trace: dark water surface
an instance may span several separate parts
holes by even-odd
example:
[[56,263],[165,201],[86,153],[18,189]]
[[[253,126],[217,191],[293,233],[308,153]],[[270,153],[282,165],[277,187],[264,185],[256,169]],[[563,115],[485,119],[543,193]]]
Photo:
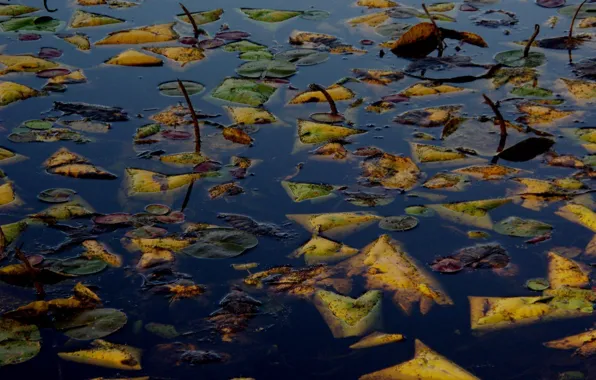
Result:
[[[358,337],[335,339],[312,302],[242,285],[245,272],[232,269],[231,264],[253,262],[261,264],[253,272],[277,265],[305,266],[303,259],[287,256],[311,237],[311,232],[288,220],[286,215],[357,211],[373,212],[382,216],[403,215],[406,206],[496,198],[510,195],[520,185],[510,180],[488,181],[473,179],[464,192],[429,190],[419,186],[411,191],[444,196],[437,201],[390,190],[395,199],[390,205],[366,209],[347,202],[339,190],[335,198],[294,203],[279,183],[301,163],[305,165],[293,181],[323,183],[358,189],[362,158],[350,155],[347,160],[314,159],[311,151],[320,145],[295,150],[297,138],[296,119],[327,110],[326,104],[286,105],[297,92],[284,83],[264,106],[282,121],[276,126],[262,125],[254,135],[254,146],[248,147],[223,140],[219,128],[208,125],[202,127],[204,154],[227,165],[232,156],[244,156],[259,161],[239,183],[246,193],[211,200],[207,191],[216,182],[196,181],[185,212],[186,221],[225,225],[218,213],[235,213],[284,226],[296,236],[282,240],[260,235],[258,246],[233,259],[209,260],[177,255],[175,268],[209,291],[193,300],[175,302],[141,289],[142,279],[135,268],[140,253],[126,251],[121,238],[131,227],[104,232],[97,238],[123,257],[124,266],[46,286],[48,298],[68,297],[77,281],[97,286],[105,307],[121,309],[129,318],[123,329],[103,339],[144,349],[141,370],[129,372],[60,360],[56,353],[86,347],[86,343],[71,343],[64,335],[41,322],[42,348],[38,356],[24,363],[0,368],[1,379],[38,378],[46,380],[139,377],[182,379],[225,379],[248,376],[257,379],[354,378],[412,359],[416,338],[481,379],[556,379],[564,371],[582,371],[588,378],[596,376],[592,360],[542,346],[544,342],[584,331],[594,323],[591,317],[535,324],[478,335],[471,332],[468,296],[536,296],[524,286],[527,279],[547,276],[547,252],[555,247],[579,247],[582,251],[594,234],[588,229],[554,214],[565,202],[552,202],[537,212],[514,202],[489,212],[494,222],[513,216],[540,220],[555,227],[551,239],[536,245],[524,244],[525,239],[503,235],[487,230],[492,236],[483,242],[467,238],[466,231],[479,229],[436,217],[419,217],[419,227],[406,232],[387,232],[375,224],[341,238],[342,243],[360,249],[386,232],[425,268],[436,258],[477,243],[498,242],[506,249],[518,271],[511,276],[500,276],[489,269],[465,270],[455,275],[432,274],[455,302],[452,306],[435,305],[427,315],[421,315],[416,305],[409,316],[393,303],[390,291],[383,298],[383,332],[405,334],[406,341],[362,350],[349,349]],[[202,83],[206,90],[192,97],[194,108],[208,114],[223,114],[212,121],[227,125],[233,123],[221,106],[238,105],[210,98],[209,94],[242,63],[237,54],[216,50],[206,51],[206,60],[181,66],[161,56],[165,63],[162,67],[105,66],[104,61],[133,46],[92,44],[110,32],[140,26],[173,22],[181,12],[177,0],[146,0],[129,9],[110,9],[107,5],[82,7],[73,1],[51,0],[52,16],[67,23],[58,32],[68,32],[68,20],[77,8],[125,19],[127,23],[81,29],[92,41],[91,51],[83,52],[48,32],[39,41],[18,41],[18,33],[0,34],[1,54],[36,54],[41,47],[55,47],[65,52],[56,62],[83,70],[88,83],[68,85],[67,91],[14,103],[1,109],[1,145],[29,158],[3,167],[23,205],[2,209],[1,225],[16,221],[48,207],[36,198],[39,191],[56,187],[73,189],[99,213],[140,213],[148,203],[162,203],[179,210],[188,187],[149,196],[127,194],[125,168],[140,168],[168,174],[188,173],[193,167],[168,167],[159,161],[137,158],[139,151],[163,149],[168,153],[192,151],[192,140],[135,146],[132,137],[138,127],[151,123],[149,116],[184,99],[162,96],[157,89],[158,84],[178,78]],[[221,20],[201,26],[213,36],[225,22],[231,29],[250,32],[250,40],[269,46],[274,53],[292,48],[287,41],[292,30],[328,33],[369,52],[362,55],[331,55],[329,61],[313,66],[299,66],[297,74],[289,78],[293,87],[304,91],[311,82],[326,86],[351,75],[354,68],[402,70],[410,62],[388,52],[380,59],[378,44],[387,40],[369,27],[351,27],[346,20],[372,11],[348,1],[301,2],[222,0],[215,2],[185,2],[191,12],[224,8]],[[337,104],[354,126],[369,132],[349,138],[348,150],[369,146],[411,157],[412,133],[420,129],[436,136],[432,144],[453,147],[473,145],[486,165],[498,145],[498,127],[439,141],[441,128],[424,129],[393,123],[393,117],[408,110],[448,104],[463,104],[462,114],[494,116],[480,95],[485,92],[495,101],[510,97],[511,84],[495,90],[489,80],[460,84],[467,92],[417,98],[398,104],[389,114],[366,113],[364,106],[420,81],[408,77],[386,86],[347,82],[357,97]],[[571,19],[532,2],[503,0],[492,4],[477,4],[479,12],[460,12],[460,2],[447,14],[457,19],[456,23],[440,22],[439,26],[481,34],[490,47],[483,49],[466,44],[456,53],[457,41],[450,40],[446,55],[467,55],[476,63],[493,64],[496,52],[520,48],[512,42],[527,39],[536,23],[542,24],[553,14],[561,18],[554,30],[543,25],[540,38],[565,35]],[[61,115],[51,111],[53,101],[89,103],[123,107],[130,117],[128,122],[115,122],[107,134],[84,133],[92,142],[13,143],[6,137],[25,120]],[[584,112],[550,126],[536,128],[554,134],[558,153],[584,157],[587,151],[561,130],[592,126],[594,111],[590,102],[574,100],[557,79],[561,77],[573,78],[566,50],[537,50],[546,53],[547,63],[537,68],[540,87],[551,89],[567,101],[560,108]],[[218,307],[218,301],[236,285],[263,302],[262,313],[251,319],[245,332],[239,333],[232,342],[222,342],[217,333],[206,329],[204,319]],[[63,146],[118,176],[115,180],[79,179],[47,174],[41,163]],[[154,347],[173,341],[191,343],[201,350],[213,350],[231,355],[225,363],[195,365],[161,363]],[[332,12],[328,19],[317,21],[295,18],[275,25],[252,21],[239,11],[239,7],[309,10],[313,8]],[[540,179],[563,178],[576,173],[577,169],[547,166],[540,156],[527,162],[499,162],[526,171],[523,176]],[[28,255],[37,253],[42,245],[55,245],[67,237],[62,232],[32,225],[19,239]],[[487,9],[503,9],[516,13],[520,23],[511,27],[488,28],[475,25],[470,18]],[[0,311],[5,312],[35,300],[34,289],[0,283]],[[180,332],[197,330],[196,334],[171,340],[158,337],[137,326],[151,322],[173,324]],[[11,73],[0,78],[40,89],[46,81],[30,73]],[[418,164],[426,179],[440,172],[470,165],[466,161],[450,165]],[[481,74],[485,69],[459,68],[447,71],[426,73],[430,78]],[[588,43],[572,53],[574,62],[593,56],[593,45]],[[502,104],[504,118],[512,121],[520,115],[512,103]],[[359,297],[366,289],[364,280],[355,277],[350,297]],[[56,255],[60,258],[76,256],[84,250],[78,245]],[[508,146],[533,135],[511,131]],[[193,34],[189,25],[178,22],[176,29],[183,37]],[[364,105],[347,111],[347,105],[357,98],[365,98]],[[62,223],[93,225],[87,218]],[[411,18],[392,21],[413,24],[424,21]],[[375,46],[360,46],[361,39],[373,39]],[[166,225],[171,233],[180,233],[180,225]],[[584,254],[574,259],[588,264],[592,260]],[[17,263],[11,254],[0,265]],[[420,4],[407,0],[402,4],[420,8]],[[43,4],[27,1],[27,5],[39,7]]]

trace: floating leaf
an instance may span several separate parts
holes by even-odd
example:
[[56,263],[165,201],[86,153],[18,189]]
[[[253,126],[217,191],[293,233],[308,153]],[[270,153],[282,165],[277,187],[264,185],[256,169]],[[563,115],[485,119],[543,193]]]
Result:
[[457,105],[448,105],[446,106],[432,107],[421,109],[407,111],[396,117],[394,121],[401,124],[410,125],[416,125],[422,127],[435,127],[444,125],[451,120],[457,117],[458,113],[461,109],[461,106]]
[[229,258],[239,256],[247,250],[255,247],[258,243],[258,239],[251,234],[246,232],[234,229],[218,228],[215,228],[197,232],[197,241],[193,244],[181,250],[181,252],[196,258],[217,259]]
[[517,217],[509,217],[497,223],[494,228],[497,233],[510,236],[523,237],[536,237],[552,231],[553,227],[550,225],[536,220],[528,219],[524,219]]
[[166,24],[160,24],[132,29],[113,32],[103,39],[95,43],[97,45],[125,44],[136,44],[153,43],[171,41],[178,39],[179,35],[173,30],[174,23],[168,23]]
[[307,265],[311,265],[323,263],[332,263],[344,260],[358,253],[357,249],[348,246],[319,236],[313,236],[308,242],[296,250],[292,255],[292,257],[299,257],[303,256]]
[[251,19],[258,21],[272,23],[282,22],[300,15],[302,14],[302,12],[296,11],[290,11],[267,9],[239,8],[244,13]]
[[566,6],[560,9],[559,9],[558,13],[562,15],[566,16],[570,18],[573,18],[577,11],[577,19],[583,19],[592,16],[596,9],[596,4],[588,4],[581,5],[581,8],[578,13],[577,10],[580,5],[572,5]]
[[158,54],[165,56],[167,58],[177,62],[183,67],[189,63],[200,61],[204,59],[205,55],[202,49],[194,47],[180,47],[177,46],[173,47],[146,47],[142,49]]
[[5,32],[28,31],[39,31],[56,32],[61,23],[60,21],[48,16],[43,16],[39,17],[33,16],[26,16],[22,17],[16,17],[0,22],[0,30]]
[[523,67],[530,68],[537,67],[543,65],[546,61],[545,54],[538,52],[529,52],[528,56],[524,58],[523,50],[511,50],[498,53],[495,57],[495,61],[509,67]]
[[201,178],[218,176],[218,174],[210,172],[204,173],[194,173],[174,175],[168,175],[141,169],[131,168],[127,168],[126,173],[130,182],[130,193],[146,193],[159,192],[177,189],[178,188],[189,184]]
[[275,93],[276,88],[265,83],[261,83],[247,79],[227,78],[212,92],[212,97],[236,103],[246,104],[252,106],[259,106],[268,101],[271,96]]
[[124,20],[105,15],[94,13],[88,12],[78,9],[73,15],[70,21],[70,28],[78,28],[93,27],[112,24],[123,23]]
[[[301,104],[317,102],[327,102],[324,94],[319,91],[310,91],[310,90],[301,93],[295,96],[288,104]],[[329,94],[334,101],[338,101],[347,100],[354,98],[355,96],[354,92],[347,88],[338,84],[334,84],[326,89]]]
[[147,54],[142,53],[133,49],[129,49],[109,59],[104,63],[111,65],[129,66],[148,67],[155,66],[159,66],[163,65],[163,61],[160,59]]
[[2,81],[0,84],[0,107],[22,100],[23,100],[40,95],[38,91],[31,88],[14,82]]
[[493,225],[492,221],[488,212],[501,206],[512,202],[511,198],[497,198],[495,199],[481,200],[473,201],[449,203],[437,205],[428,205],[428,207],[434,210],[442,217],[455,222],[475,226],[481,228],[492,229]]
[[418,83],[405,89],[400,92],[401,96],[412,97],[419,97],[432,95],[436,95],[455,92],[460,92],[465,90],[463,88],[442,84],[436,85],[429,83]]
[[[191,12],[191,15],[197,25],[202,25],[214,22],[220,19],[224,12],[224,10],[220,8],[214,10],[199,12]],[[189,17],[185,14],[179,14],[177,16],[179,20],[186,23],[190,23]]]
[[558,215],[568,220],[582,225],[590,229],[594,232],[596,232],[596,214],[592,210],[585,206],[580,204],[574,204],[570,203],[560,208],[556,213]]
[[406,338],[401,334],[389,334],[378,332],[374,332],[364,337],[354,344],[350,345],[350,348],[355,349],[359,349],[375,347],[392,343],[402,341]]
[[54,272],[68,276],[83,276],[98,273],[106,269],[107,265],[103,260],[97,259],[90,259],[73,257],[68,259],[51,261],[47,260],[45,263],[50,270]]
[[575,287],[579,288],[587,286],[590,282],[588,275],[589,271],[584,268],[579,264],[571,259],[562,256],[553,252],[548,252],[548,278],[552,289],[556,289],[562,287]]
[[372,160],[367,160],[362,163],[363,171],[363,177],[367,178],[373,184],[378,183],[388,189],[396,189],[411,190],[417,183],[421,174],[420,170],[416,164],[408,157],[398,156],[386,153],[383,153],[379,158]]
[[18,16],[29,13],[35,12],[40,9],[24,5],[18,4],[0,4],[0,16],[9,16],[13,17]]
[[360,380],[393,379],[447,379],[470,380],[478,380],[480,379],[431,349],[419,340],[415,340],[415,354],[414,358],[406,362],[381,370],[360,377]]
[[412,216],[397,216],[395,217],[386,217],[380,220],[379,227],[384,230],[393,231],[407,231],[415,228],[419,224],[418,219]]
[[417,160],[422,163],[435,162],[440,162],[458,160],[467,158],[465,154],[455,150],[438,146],[433,145],[412,143],[413,153]]
[[380,218],[376,215],[368,213],[343,212],[341,213],[313,214],[299,214],[287,215],[288,218],[298,223],[304,227],[309,231],[314,232],[321,232],[330,237],[339,236],[349,233],[369,225]]
[[377,290],[373,290],[369,291],[360,297],[355,299],[324,290],[318,290],[315,294],[313,300],[314,303],[328,325],[334,337],[338,338],[363,335],[372,330],[378,327],[381,314],[382,293]]
[[329,58],[329,54],[326,52],[308,49],[295,49],[282,52],[275,55],[275,59],[280,60],[285,60],[293,63],[297,66],[309,66],[318,64],[327,61]]
[[296,65],[290,62],[281,60],[260,60],[256,61],[246,62],[236,69],[236,72],[243,77],[254,78],[284,78],[292,76],[297,72]]
[[[81,255],[82,258],[86,258],[90,260],[94,259],[98,259],[104,262],[113,267],[122,267],[122,259],[120,256],[110,252],[108,248],[103,244],[95,240],[86,240],[82,242],[82,244],[86,251]],[[98,224],[96,218],[95,223]]]
[[[164,82],[159,85],[158,89],[162,95],[176,97],[183,97],[178,81],[172,81],[168,82]],[[182,81],[182,82],[189,96],[198,94],[204,90],[205,86],[198,82],[190,81]]]
[[61,34],[57,36],[63,39],[67,42],[75,46],[78,50],[86,51],[90,50],[91,46],[89,39],[86,35],[78,33],[74,34]]
[[172,339],[180,336],[180,334],[173,325],[169,325],[157,323],[149,323],[145,325],[145,329],[151,333],[165,339]]
[[323,184],[291,182],[287,181],[282,181],[281,183],[282,185],[294,202],[300,202],[311,199],[316,199],[329,196],[333,193],[334,187],[330,185]]
[[67,319],[59,319],[55,325],[56,329],[63,331],[66,336],[72,339],[81,340],[89,340],[103,338],[121,329],[127,322],[127,317],[125,313],[115,309],[95,309],[86,311]]
[[313,122],[306,120],[298,120],[298,134],[300,142],[304,144],[315,144],[337,140],[340,140],[349,136],[365,133],[364,130],[355,129],[327,124]]
[[76,191],[70,189],[60,188],[50,188],[52,189],[47,189],[39,193],[37,196],[38,199],[44,202],[51,203],[64,203],[72,201],[73,197],[76,193]]
[[40,352],[41,346],[41,337],[37,326],[25,324],[12,319],[0,318],[0,367],[8,365],[23,363],[35,357]]
[[575,98],[580,99],[592,99],[596,97],[596,83],[588,81],[562,78],[561,79],[566,86],[568,90]]
[[527,281],[526,282],[526,287],[531,290],[536,291],[542,291],[547,289],[551,286],[548,280],[543,278],[537,278],[535,279],[531,279]]
[[596,339],[596,330],[589,330],[578,334],[544,343],[545,347],[557,349],[566,350],[576,349],[574,354],[584,357],[592,356],[596,351],[596,347],[594,343]]
[[59,352],[58,356],[62,359],[79,363],[94,365],[102,367],[126,370],[141,370],[140,359],[141,361],[141,350],[130,346],[116,344],[101,340],[96,340],[91,343],[94,348],[72,352]]

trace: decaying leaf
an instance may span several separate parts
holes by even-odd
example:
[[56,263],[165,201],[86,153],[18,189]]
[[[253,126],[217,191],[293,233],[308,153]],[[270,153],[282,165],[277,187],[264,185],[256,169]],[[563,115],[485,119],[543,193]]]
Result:
[[[295,96],[288,104],[300,104],[316,102],[327,102],[324,94],[319,91],[313,91],[309,90],[301,93]],[[343,86],[335,84],[326,89],[327,91],[334,101],[338,101],[349,100],[355,97],[355,93],[351,90]]]
[[377,215],[369,213],[344,212],[338,213],[316,214],[299,214],[287,215],[288,218],[298,223],[311,232],[318,232],[330,237],[336,237],[348,234],[357,230],[365,227],[380,219]]
[[563,350],[568,350],[575,349],[575,354],[584,357],[592,356],[596,351],[596,330],[589,330],[578,334],[555,340],[544,343],[545,347]]
[[91,164],[87,159],[77,154],[70,151],[65,148],[61,148],[45,161],[44,165],[49,173],[76,178],[97,179],[113,179],[118,178],[113,174],[101,168]]
[[584,205],[578,204],[569,203],[558,210],[556,214],[568,220],[582,225],[590,229],[594,232],[596,232],[596,213]]
[[575,287],[579,288],[587,286],[589,283],[588,271],[587,269],[571,259],[562,256],[554,252],[548,252],[548,279],[553,290],[562,287]]
[[331,263],[343,260],[352,256],[358,253],[358,250],[343,244],[315,235],[305,244],[292,253],[292,257],[299,257],[303,256],[307,265],[310,265],[322,263]]
[[172,47],[146,47],[142,49],[149,51],[153,53],[165,56],[165,57],[178,63],[183,67],[187,64],[190,63],[203,60],[206,57],[202,49],[194,47],[181,47],[176,46]]
[[415,354],[413,359],[397,365],[359,377],[362,380],[369,380],[428,379],[479,380],[480,379],[431,349],[419,340],[415,340]]
[[464,88],[443,84],[436,85],[436,84],[422,82],[413,85],[401,91],[400,94],[407,97],[420,97],[432,95],[437,95],[464,91]]
[[405,339],[402,334],[390,334],[378,332],[374,332],[364,337],[354,344],[350,345],[350,348],[354,349],[358,349],[369,348],[388,344],[401,341]]
[[165,24],[161,24],[136,28],[132,29],[113,32],[103,39],[95,43],[97,45],[128,44],[139,44],[164,42],[175,40],[180,36],[174,31],[173,27],[176,23],[169,23]]
[[367,160],[362,163],[363,172],[362,176],[375,185],[377,183],[388,189],[396,189],[411,190],[417,183],[421,175],[421,172],[417,165],[408,157],[393,155],[388,153],[384,153],[379,157],[371,160]]
[[458,202],[435,205],[426,206],[436,211],[443,218],[456,222],[481,228],[492,229],[493,224],[488,211],[512,202],[512,199],[508,198],[496,198],[494,199],[482,200],[463,202]]
[[298,134],[300,142],[304,144],[315,144],[333,141],[336,140],[341,140],[349,136],[367,132],[365,130],[350,128],[328,124],[314,122],[306,120],[298,120]]
[[433,145],[413,143],[411,144],[414,157],[416,158],[418,162],[424,163],[435,162],[441,162],[465,159],[467,156],[463,153],[459,151],[452,149]]
[[142,351],[134,347],[112,343],[98,339],[92,342],[93,348],[72,352],[61,352],[57,355],[62,359],[79,363],[124,370],[141,370],[141,365],[140,363]]
[[216,177],[220,174],[216,172],[193,173],[174,175],[168,175],[141,169],[131,168],[127,168],[126,173],[129,181],[129,191],[131,194],[138,193],[149,193],[173,190],[189,184],[199,179],[209,177]]
[[29,87],[13,82],[4,81],[0,81],[0,107],[2,107],[15,102],[40,95],[38,91]]

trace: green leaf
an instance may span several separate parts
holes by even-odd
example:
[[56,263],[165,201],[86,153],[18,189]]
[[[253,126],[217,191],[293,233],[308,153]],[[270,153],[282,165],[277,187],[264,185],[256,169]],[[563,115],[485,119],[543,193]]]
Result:
[[212,96],[215,98],[237,103],[246,104],[252,106],[259,106],[268,101],[271,96],[275,93],[276,88],[265,83],[260,83],[252,80],[235,78],[228,78],[223,81],[221,85],[213,91]]
[[[594,16],[596,13],[596,4],[584,4],[580,10],[577,15],[577,19],[583,19]],[[579,5],[571,5],[560,8],[558,12],[562,15],[571,18],[573,18],[576,11]]]
[[539,236],[551,231],[553,227],[550,225],[536,220],[528,219],[524,219],[512,216],[505,219],[495,224],[494,229],[497,233],[504,235],[520,237],[534,237]]
[[89,340],[103,338],[121,329],[127,322],[127,318],[126,314],[116,309],[106,308],[102,309],[86,310],[79,314],[63,320],[58,320],[55,324],[55,328],[63,331],[67,337],[77,340]]
[[33,358],[40,352],[41,346],[40,342],[41,338],[38,327],[34,325],[29,325],[10,319],[0,318],[0,367],[13,364],[17,364],[25,362]]
[[258,239],[253,235],[247,232],[235,229],[221,228],[214,228],[197,232],[197,242],[181,250],[181,252],[190,256],[197,258],[215,259],[232,258],[240,255],[247,250],[255,247],[258,243]]
[[301,13],[300,17],[307,20],[316,21],[321,21],[327,19],[330,15],[330,13],[326,11],[320,10],[308,10]]
[[[202,25],[210,23],[219,20],[224,12],[222,8],[213,10],[200,12],[192,12],[191,15],[197,25]],[[185,14],[179,14],[177,16],[179,20],[186,23],[190,23],[188,16]]]
[[173,325],[162,324],[158,323],[149,323],[145,325],[145,329],[151,333],[156,335],[162,338],[168,339],[172,339],[180,336],[180,334]]
[[[107,267],[107,263],[99,259],[88,259],[75,257],[62,260],[55,260],[49,263],[48,269],[57,273],[69,276],[81,276],[93,274],[101,272]],[[44,263],[48,264],[49,260]]]
[[56,32],[61,23],[60,21],[47,16],[36,17],[34,16],[29,16],[27,17],[16,17],[0,22],[0,30],[5,32],[28,31],[41,31]]
[[412,216],[395,216],[391,217],[385,217],[379,221],[379,228],[390,231],[397,231],[401,232],[410,230],[415,228],[419,224],[418,219]]
[[526,282],[526,287],[531,290],[536,291],[543,291],[549,288],[550,284],[548,280],[543,278],[534,278],[536,279],[531,279]]
[[306,66],[315,65],[326,61],[329,59],[329,55],[327,52],[308,49],[294,49],[290,50],[276,54],[274,59],[281,60],[285,60],[293,63],[298,66]]
[[[175,97],[182,97],[184,96],[179,87],[178,81],[170,81],[168,82],[164,82],[159,85],[158,89],[162,95],[166,96]],[[205,86],[198,82],[190,81],[182,81],[183,84],[189,96],[196,95],[204,90]]]
[[285,78],[294,75],[297,71],[296,65],[288,61],[276,60],[260,60],[256,61],[246,62],[236,69],[236,71],[239,75],[250,78],[263,78],[267,77],[272,78]]
[[229,43],[222,47],[223,50],[227,52],[245,52],[252,51],[267,50],[266,46],[259,44],[246,40],[242,40],[235,42]]
[[301,183],[285,181],[281,181],[282,185],[294,202],[300,202],[311,199],[325,197],[331,194],[335,187],[326,184],[306,183]]
[[510,92],[514,95],[524,97],[549,97],[553,95],[553,92],[550,90],[538,87],[535,87],[527,83],[526,85],[518,87],[513,88]]
[[289,11],[281,10],[265,9],[261,9],[241,8],[240,10],[244,13],[251,19],[258,21],[272,23],[282,22],[303,14],[301,11]]
[[28,120],[23,123],[23,127],[24,126],[30,129],[37,130],[47,130],[52,128],[53,124],[53,123],[48,121],[42,120]]
[[240,59],[248,61],[269,60],[273,59],[273,55],[268,51],[264,50],[256,50],[258,51],[254,51],[242,52],[239,57]]
[[523,50],[511,50],[498,53],[495,57],[495,59],[497,62],[510,67],[537,67],[542,65],[546,62],[546,58],[544,54],[539,52],[530,52],[527,58],[523,58]]

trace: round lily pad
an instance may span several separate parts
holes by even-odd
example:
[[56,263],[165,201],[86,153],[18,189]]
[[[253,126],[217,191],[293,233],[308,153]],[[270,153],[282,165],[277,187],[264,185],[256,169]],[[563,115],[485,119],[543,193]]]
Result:
[[58,330],[62,330],[67,337],[77,340],[89,340],[103,338],[121,329],[127,322],[127,315],[120,310],[108,308],[83,311],[82,313],[65,320],[60,320],[54,325]]
[[77,192],[71,189],[63,188],[50,188],[52,189],[47,189],[39,193],[37,196],[38,199],[44,202],[51,203],[65,203],[71,201]]
[[536,279],[531,279],[526,282],[526,287],[531,290],[536,291],[542,291],[547,289],[551,286],[548,280],[543,278],[534,278]]
[[52,128],[53,124],[53,123],[48,121],[42,120],[28,120],[23,123],[23,126],[30,129],[35,130],[47,130]]
[[[170,81],[162,83],[158,86],[158,89],[162,95],[172,97],[182,97],[184,96],[179,87],[178,81]],[[183,84],[189,96],[198,94],[203,91],[205,87],[200,83],[192,81],[182,81]]]
[[548,224],[536,220],[528,219],[524,219],[513,216],[505,219],[495,224],[494,229],[499,234],[518,237],[534,237],[542,235],[552,230],[552,226]]
[[258,239],[253,235],[244,231],[235,229],[219,228],[215,228],[199,232],[197,236],[197,242],[181,251],[190,256],[198,258],[218,259],[236,257],[243,253],[247,250],[255,247],[258,243]]
[[318,64],[327,61],[329,58],[329,53],[322,51],[313,50],[309,49],[294,49],[283,52],[281,52],[275,55],[275,59],[280,60],[285,60],[293,63],[298,66],[309,66]]
[[309,11],[305,11],[299,16],[302,18],[307,20],[318,21],[324,20],[328,18],[330,16],[330,12],[329,12],[322,10],[307,10]]
[[246,62],[236,69],[236,71],[239,75],[250,78],[262,78],[266,77],[273,78],[285,78],[294,75],[297,71],[295,64],[287,61],[279,60],[261,60],[255,61]]
[[523,57],[523,50],[511,50],[498,53],[494,58],[497,62],[509,67],[526,67],[530,68],[537,67],[542,65],[546,62],[546,58],[544,54],[539,52],[529,52],[527,59]]
[[46,264],[49,264],[48,269],[57,273],[69,276],[81,276],[94,274],[102,271],[108,266],[104,261],[97,259],[89,259],[77,257],[74,257],[63,260],[46,260]]
[[144,207],[145,211],[151,214],[156,215],[167,215],[171,210],[171,208],[166,205],[158,204],[150,204]]
[[415,215],[425,217],[430,217],[434,216],[436,212],[432,209],[425,206],[421,206],[415,205],[417,206],[410,206],[405,208],[405,210],[406,214],[411,215]]
[[418,219],[412,216],[394,216],[390,217],[387,217],[380,220],[379,225],[381,229],[392,231],[406,231],[410,230],[414,228],[419,224]]
[[542,7],[549,8],[556,8],[565,5],[566,1],[567,0],[536,0],[536,4]]

